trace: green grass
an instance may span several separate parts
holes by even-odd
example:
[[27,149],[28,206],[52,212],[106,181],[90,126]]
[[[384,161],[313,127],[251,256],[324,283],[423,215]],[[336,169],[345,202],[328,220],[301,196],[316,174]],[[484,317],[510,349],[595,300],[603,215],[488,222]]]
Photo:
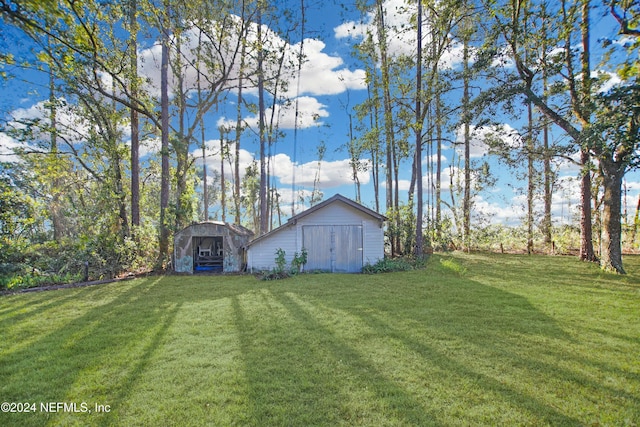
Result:
[[[375,275],[304,275],[268,283],[249,276],[154,277],[99,286],[0,297],[0,402],[36,402],[36,414],[0,413],[0,425],[76,425],[353,426],[435,425],[630,426],[640,424],[640,258],[625,258],[628,276],[614,276],[571,258],[473,254],[433,255],[425,270]],[[42,413],[40,402],[85,403],[92,413]],[[95,404],[110,405],[108,413],[95,413]]]

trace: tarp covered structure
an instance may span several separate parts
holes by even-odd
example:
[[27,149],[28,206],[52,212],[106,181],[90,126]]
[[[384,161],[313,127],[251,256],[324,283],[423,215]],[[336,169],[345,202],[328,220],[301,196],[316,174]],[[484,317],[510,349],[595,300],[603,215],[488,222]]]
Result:
[[241,226],[222,222],[203,222],[190,225],[174,235],[174,270],[179,273],[216,272],[239,272],[245,269],[245,246],[254,236],[253,232]]

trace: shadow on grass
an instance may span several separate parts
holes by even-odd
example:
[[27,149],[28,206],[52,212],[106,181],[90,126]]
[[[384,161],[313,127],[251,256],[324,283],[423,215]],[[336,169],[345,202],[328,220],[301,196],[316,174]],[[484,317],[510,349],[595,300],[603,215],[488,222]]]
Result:
[[[500,421],[500,416],[510,410],[518,420],[518,412],[529,414],[530,418],[519,421],[556,425],[583,425],[584,421],[565,414],[554,405],[524,391],[525,387],[516,386],[499,371],[505,368],[522,371],[534,382],[538,370],[548,370],[561,381],[582,383],[589,380],[582,376],[521,355],[518,336],[541,336],[545,339],[566,341],[570,339],[552,319],[537,310],[522,297],[466,280],[463,286],[446,287],[430,285],[424,296],[423,306],[419,301],[396,306],[384,300],[364,298],[363,304],[353,304],[353,299],[316,298],[302,291],[294,293],[314,308],[318,316],[341,313],[362,323],[370,340],[381,340],[397,347],[399,365],[404,354],[415,360],[415,375],[420,377],[421,371],[430,372],[419,379],[420,386],[411,392],[397,384],[415,382],[412,378],[393,378],[392,359],[382,360],[376,365],[363,362],[363,350],[367,347],[335,339],[331,331],[321,328],[312,314],[289,298],[279,297],[282,302],[317,339],[328,339],[333,353],[346,359],[362,384],[372,388],[381,400],[385,401],[387,393],[401,397],[402,407],[396,414],[401,424],[447,424],[464,419],[463,423],[491,423]],[[478,395],[465,401],[464,387],[473,388]],[[424,395],[434,396],[431,402],[424,402]],[[450,408],[434,402],[449,402]],[[489,366],[494,360],[503,366]],[[478,406],[477,414],[472,414],[473,406]]]
[[[255,323],[248,320],[241,302],[235,297],[233,303],[249,387],[252,425],[337,425],[341,423],[372,425],[440,425],[424,406],[409,393],[379,373],[376,368],[346,342],[340,339],[288,296],[282,293],[269,291],[263,294],[263,302],[284,312],[271,319],[261,319],[266,323],[286,318],[291,325],[281,325],[286,331],[274,324],[267,326],[268,333],[260,333],[256,342]],[[267,340],[259,341],[266,336]]]
[[[638,396],[593,379],[593,370],[620,376],[625,372],[578,354],[562,353],[576,344],[557,322],[537,309],[523,296],[456,276],[432,276],[430,272],[412,272],[398,275],[364,276],[316,275],[279,282],[259,282],[250,277],[175,277],[149,278],[122,285],[49,293],[52,299],[30,296],[16,309],[3,311],[2,327],[57,313],[68,314],[69,318],[42,330],[24,345],[7,346],[0,343],[0,395],[3,401],[92,401],[111,405],[111,412],[87,420],[72,414],[40,414],[29,418],[21,414],[0,414],[0,425],[31,425],[79,423],[110,425],[135,422],[145,425],[177,423],[177,418],[168,418],[187,403],[166,399],[162,384],[177,387],[173,394],[213,395],[235,387],[230,397],[210,400],[221,405],[213,411],[202,401],[188,408],[197,413],[183,424],[216,424],[216,415],[243,425],[486,425],[497,424],[585,426],[593,419],[576,415],[574,403],[562,403],[562,395],[576,389],[594,393],[578,399],[578,405],[607,393],[618,396],[627,408],[640,406]],[[134,412],[134,405],[154,396],[159,398],[144,411]],[[233,353],[228,363],[213,363],[211,354]],[[169,342],[185,347],[196,354],[175,351]],[[171,377],[165,384],[156,379],[161,376]],[[576,368],[563,364],[555,362],[575,362]],[[223,406],[231,400],[233,411]],[[398,284],[388,281],[400,277]],[[180,322],[190,324],[178,329]],[[238,370],[231,375],[224,370]]]
[[[144,294],[155,287],[158,279],[143,279],[136,284],[123,287],[109,286],[66,291],[58,298],[56,293],[47,292],[38,297],[40,302],[35,308],[24,313],[24,317],[41,315],[52,307],[63,308],[57,312],[84,310],[82,314],[56,325],[42,325],[38,338],[16,351],[0,348],[0,391],[3,401],[14,402],[47,402],[103,403],[115,396],[126,396],[127,390],[145,365],[150,354],[155,350],[160,336],[166,329],[173,313],[151,310],[144,300]],[[70,414],[15,414],[0,414],[0,425],[41,425],[49,419],[68,416]],[[139,343],[131,342],[132,337],[151,342],[141,348]],[[155,336],[148,334],[162,324]],[[96,297],[96,305],[79,306],[91,302]],[[77,299],[77,308],[72,302]]]
[[149,341],[143,348],[140,355],[136,356],[136,361],[131,367],[125,377],[120,380],[114,392],[109,394],[108,400],[110,404],[109,412],[104,413],[103,417],[99,422],[92,420],[92,424],[106,426],[114,424],[118,417],[119,411],[121,407],[126,406],[138,382],[150,365],[152,358],[161,346],[163,340],[175,319],[181,305],[176,304],[168,309],[163,314],[164,319],[156,319],[160,322],[155,331],[151,335]]
[[56,308],[74,301],[80,294],[84,297],[91,293],[94,293],[100,289],[97,287],[88,288],[81,290],[72,290],[60,292],[54,291],[41,292],[33,298],[25,299],[24,303],[16,303],[10,302],[11,299],[15,300],[19,297],[14,295],[10,296],[0,297],[5,299],[0,301],[6,304],[5,308],[0,309],[0,330],[5,329],[9,324],[16,323],[29,318],[43,313],[52,308]]

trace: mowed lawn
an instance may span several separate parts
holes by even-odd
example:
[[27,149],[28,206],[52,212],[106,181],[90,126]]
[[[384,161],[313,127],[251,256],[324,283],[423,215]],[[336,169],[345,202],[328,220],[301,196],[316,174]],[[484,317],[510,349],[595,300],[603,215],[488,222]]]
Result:
[[625,257],[628,276],[613,276],[573,258],[455,253],[432,256],[425,270],[379,275],[306,275],[267,283],[250,276],[164,276],[83,288],[0,296],[0,399],[23,411],[28,403],[33,413],[0,413],[0,426],[73,425],[353,426],[441,425],[628,426],[640,425],[640,258]]

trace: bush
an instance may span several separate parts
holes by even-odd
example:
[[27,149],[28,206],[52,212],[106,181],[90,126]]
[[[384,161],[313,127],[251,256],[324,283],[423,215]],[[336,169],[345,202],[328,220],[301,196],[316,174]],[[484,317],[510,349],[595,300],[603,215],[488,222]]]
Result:
[[136,229],[137,239],[123,238],[116,233],[110,235],[106,233],[94,235],[87,233],[75,239],[66,239],[59,242],[51,241],[19,245],[14,242],[7,242],[0,240],[0,289],[16,289],[79,282],[85,280],[85,264],[88,264],[89,280],[113,278],[125,272],[138,272],[147,271],[157,257],[157,240],[152,226],[144,226]]
[[276,256],[275,261],[276,266],[273,270],[260,272],[257,276],[260,280],[266,281],[282,279],[290,277],[300,273],[302,268],[307,262],[307,252],[305,248],[302,249],[301,253],[295,252],[294,256],[291,262],[289,269],[286,269],[286,253],[283,249],[279,248],[275,252]]
[[301,253],[295,252],[291,264],[291,272],[294,274],[300,273],[302,269],[302,268],[307,262],[307,252],[305,248],[302,248],[302,249]]
[[395,272],[406,271],[423,268],[425,264],[425,259],[419,260],[408,257],[402,257],[398,258],[385,258],[380,260],[374,264],[368,264],[364,266],[362,272],[366,274],[373,274]]

